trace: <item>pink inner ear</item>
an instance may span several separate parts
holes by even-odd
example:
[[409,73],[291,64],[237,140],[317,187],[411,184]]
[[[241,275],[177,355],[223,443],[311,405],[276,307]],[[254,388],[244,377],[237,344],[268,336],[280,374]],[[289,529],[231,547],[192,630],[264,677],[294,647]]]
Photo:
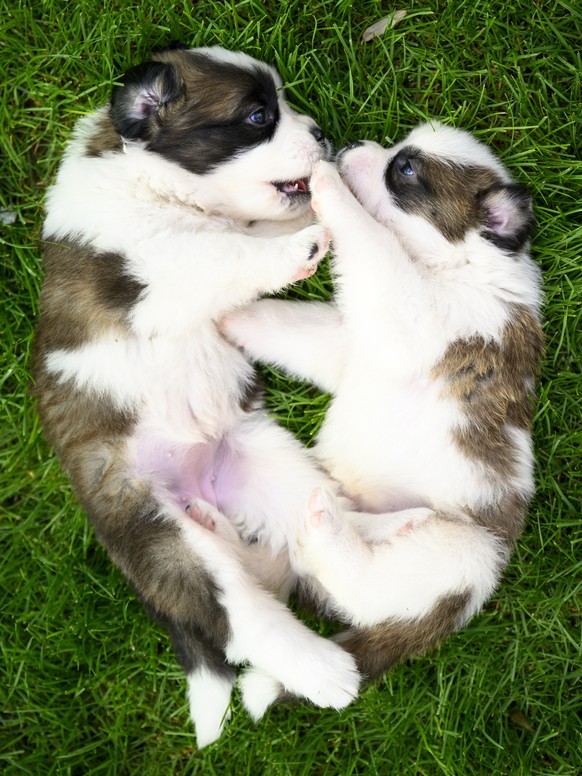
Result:
[[136,113],[138,118],[142,119],[148,117],[157,110],[160,105],[160,98],[158,94],[152,91],[145,91],[140,94],[138,99],[136,102]]
[[497,233],[501,235],[507,234],[510,231],[508,227],[509,225],[510,215],[508,211],[502,207],[491,207],[488,212],[487,222],[487,226]]

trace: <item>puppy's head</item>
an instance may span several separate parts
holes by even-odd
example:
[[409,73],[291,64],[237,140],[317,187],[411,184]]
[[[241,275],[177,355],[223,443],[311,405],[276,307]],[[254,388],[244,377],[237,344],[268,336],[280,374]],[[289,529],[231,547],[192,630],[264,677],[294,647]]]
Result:
[[281,79],[274,69],[244,54],[215,47],[199,49],[172,48],[159,53],[152,60],[131,69],[124,76],[122,85],[114,88],[111,100],[111,118],[114,128],[125,141],[140,142],[148,150],[198,176],[204,176],[200,205],[207,211],[245,220],[294,218],[309,207],[308,180],[315,162],[330,155],[330,147],[322,131],[313,120],[292,111],[286,103],[281,87]]
[[459,245],[472,236],[509,253],[519,252],[529,239],[533,225],[531,198],[522,186],[512,183],[509,175],[491,151],[468,133],[436,123],[428,123],[416,128],[400,143],[388,150],[368,141],[354,143],[338,154],[338,167],[343,179],[356,197],[374,218],[392,229],[412,253],[429,257],[446,253],[450,245]]

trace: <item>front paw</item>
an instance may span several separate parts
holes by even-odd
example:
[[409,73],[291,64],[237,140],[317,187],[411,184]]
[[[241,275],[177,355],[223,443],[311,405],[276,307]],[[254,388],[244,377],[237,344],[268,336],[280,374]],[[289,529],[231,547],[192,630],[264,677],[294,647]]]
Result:
[[327,223],[338,208],[348,192],[340,177],[336,168],[332,163],[321,161],[315,166],[310,180],[311,200],[312,208],[324,223]]
[[293,279],[295,281],[307,278],[314,274],[320,261],[327,253],[329,249],[330,239],[330,235],[328,230],[318,225],[316,225],[303,230],[298,234],[301,236],[301,245],[308,248],[308,253],[306,259],[303,259],[299,268]]
[[246,348],[250,342],[257,340],[265,330],[265,325],[269,321],[262,312],[265,308],[268,311],[272,300],[260,300],[245,307],[236,309],[221,318],[219,322],[219,328],[223,335],[232,343],[241,348]]

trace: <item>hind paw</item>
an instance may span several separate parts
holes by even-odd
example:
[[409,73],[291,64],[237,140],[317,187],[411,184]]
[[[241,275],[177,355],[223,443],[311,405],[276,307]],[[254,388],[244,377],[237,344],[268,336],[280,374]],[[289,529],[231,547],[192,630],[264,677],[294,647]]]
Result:
[[349,525],[345,515],[341,509],[335,495],[327,489],[317,488],[312,492],[307,505],[307,513],[304,521],[302,534],[299,538],[299,544],[305,550],[323,550],[327,547],[337,546],[346,536],[349,529]]
[[284,691],[283,686],[274,678],[260,669],[256,668],[250,668],[244,672],[239,681],[239,685],[241,689],[243,705],[255,723],[258,722],[264,715],[270,706],[277,701]]
[[216,523],[211,511],[210,505],[205,505],[204,502],[193,501],[186,507],[185,511],[193,521],[210,531],[214,532],[216,527]]
[[317,488],[312,492],[308,502],[308,513],[305,523],[305,528],[307,535],[319,529],[336,534],[341,533],[346,524],[342,513],[341,515],[338,503],[334,495],[329,491],[321,488]]

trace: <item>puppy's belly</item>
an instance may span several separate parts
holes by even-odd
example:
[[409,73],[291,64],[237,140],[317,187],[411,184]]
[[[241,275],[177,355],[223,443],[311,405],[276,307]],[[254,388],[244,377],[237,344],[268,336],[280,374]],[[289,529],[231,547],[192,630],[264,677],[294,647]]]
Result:
[[360,506],[370,511],[396,511],[404,508],[430,506],[437,503],[464,500],[481,487],[476,466],[462,456],[454,443],[451,431],[459,422],[458,411],[452,403],[438,399],[430,387],[422,392],[416,385],[407,385],[402,389],[392,386],[383,386],[379,396],[370,389],[367,397],[359,396],[354,401],[353,392],[337,398],[329,411],[315,447],[315,453],[322,464]]
[[237,488],[237,483],[240,476],[237,456],[229,446],[225,438],[215,439],[188,445],[152,436],[143,436],[137,441],[134,457],[134,463],[137,475],[152,480],[155,490],[160,498],[170,500],[184,508],[194,499],[201,498],[221,510],[222,502],[231,500]]

